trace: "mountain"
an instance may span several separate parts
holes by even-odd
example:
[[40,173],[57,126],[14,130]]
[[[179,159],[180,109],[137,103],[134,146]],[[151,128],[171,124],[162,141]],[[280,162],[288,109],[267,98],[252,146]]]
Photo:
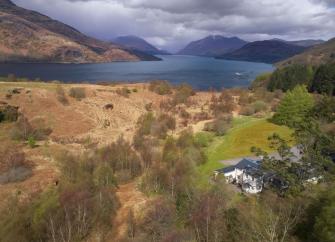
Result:
[[281,41],[286,43],[295,45],[305,47],[310,47],[320,44],[324,43],[325,41],[320,39],[318,40],[310,39],[302,40],[288,41],[280,39],[276,39],[278,38],[272,40],[274,40]]
[[320,44],[308,49],[300,54],[287,59],[281,62],[277,63],[277,66],[286,66],[292,64],[308,64],[318,66],[318,65],[333,62],[335,62],[335,38],[329,40],[324,43]]
[[247,44],[241,48],[230,53],[225,54],[217,58],[222,59],[244,61],[258,62],[269,63],[274,63],[303,52],[306,48],[305,47],[289,44],[285,42],[276,40],[266,40],[264,41],[257,41]]
[[85,35],[73,28],[56,20],[50,18],[37,12],[18,7],[9,0],[0,0],[0,62],[32,62],[67,63],[90,63],[101,62],[124,61],[155,60],[159,60],[158,58],[144,53],[139,53],[132,50],[92,38]]
[[310,47],[321,44],[325,42],[324,40],[318,40],[309,39],[305,40],[300,40],[292,41],[288,41],[288,43],[292,43],[291,44],[300,46],[305,47]]
[[194,41],[189,44],[184,48],[176,54],[185,55],[208,56],[218,56],[235,50],[240,48],[246,44],[249,43],[245,41],[236,37],[227,38],[219,35],[210,35],[205,38],[200,40]]
[[161,50],[157,48],[143,39],[136,36],[120,36],[113,40],[113,42],[127,47],[131,49],[139,50],[140,51],[153,55],[165,55],[169,54],[167,51]]

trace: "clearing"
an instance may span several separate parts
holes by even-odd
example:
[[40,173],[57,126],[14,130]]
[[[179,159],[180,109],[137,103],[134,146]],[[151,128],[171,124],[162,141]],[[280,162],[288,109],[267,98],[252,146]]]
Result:
[[291,135],[292,131],[288,128],[284,126],[279,126],[269,122],[265,119],[260,119],[248,117],[238,117],[240,118],[235,118],[233,128],[229,130],[227,134],[221,137],[216,137],[207,149],[207,153],[208,159],[207,163],[198,168],[199,174],[198,182],[200,186],[207,185],[209,178],[215,169],[222,168],[224,165],[218,161],[247,156],[253,156],[250,150],[252,146],[258,147],[268,152],[274,151],[269,148],[268,138],[271,134],[276,133],[286,140],[290,141],[290,143],[293,143]]

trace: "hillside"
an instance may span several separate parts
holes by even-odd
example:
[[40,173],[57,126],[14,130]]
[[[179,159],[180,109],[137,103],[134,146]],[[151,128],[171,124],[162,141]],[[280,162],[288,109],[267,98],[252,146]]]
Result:
[[324,43],[326,41],[319,39],[320,40],[309,39],[299,40],[289,41],[281,39],[272,39],[274,40],[281,41],[286,43],[295,45],[305,47],[310,47]]
[[290,58],[281,62],[277,63],[277,66],[281,67],[286,66],[293,64],[305,64],[318,65],[335,61],[335,38],[334,38],[322,44],[313,47],[305,51],[300,54]]
[[143,39],[136,36],[121,36],[114,39],[113,42],[127,47],[131,49],[139,50],[148,54],[155,55],[164,55],[169,54],[167,51],[161,50],[157,48]]
[[184,48],[176,54],[185,55],[208,56],[218,56],[235,50],[240,48],[246,44],[247,44],[247,42],[243,40],[236,37],[227,38],[219,35],[210,35],[203,39],[191,42]]
[[151,55],[143,54],[139,55],[132,50],[117,45],[104,42],[87,36],[75,29],[67,25],[34,11],[31,11],[17,6],[9,0],[0,0],[0,62],[42,62],[65,63],[80,63],[101,62],[124,61],[155,60],[159,60]]
[[250,43],[235,51],[230,53],[225,54],[217,58],[221,59],[256,62],[270,63],[274,63],[295,55],[300,53],[306,49],[305,47],[293,45],[281,41],[275,40],[267,40],[263,41],[257,41]]

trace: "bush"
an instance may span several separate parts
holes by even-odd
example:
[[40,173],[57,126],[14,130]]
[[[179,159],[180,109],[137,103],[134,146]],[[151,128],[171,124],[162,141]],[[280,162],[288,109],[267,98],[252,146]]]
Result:
[[149,103],[145,105],[145,107],[146,111],[151,112],[153,111],[153,103]]
[[203,111],[202,112],[194,114],[193,120],[197,122],[200,121],[208,120],[209,118],[209,114],[207,112]]
[[4,121],[13,122],[17,121],[19,115],[18,108],[19,107],[9,106],[11,105],[6,105],[2,107],[0,105],[0,122]]
[[11,135],[12,139],[17,140],[27,140],[32,137],[36,140],[43,140],[47,138],[52,132],[52,131],[53,130],[46,126],[45,122],[43,119],[39,118],[34,120],[30,123],[27,118],[22,115],[18,118],[18,119],[11,131]]
[[230,91],[224,90],[220,95],[218,99],[216,96],[213,96],[212,98],[210,107],[215,117],[217,117],[223,114],[230,114],[236,108],[235,101]]
[[173,99],[173,103],[176,105],[177,104],[186,103],[188,100],[188,98],[194,95],[195,95],[195,93],[191,86],[187,84],[182,84],[176,88],[176,91]]
[[98,158],[100,161],[109,164],[112,169],[115,173],[117,179],[122,181],[126,181],[137,176],[142,172],[142,168],[140,159],[137,154],[132,148],[131,144],[126,141],[121,136],[117,141],[97,151]]
[[217,118],[212,122],[206,123],[204,129],[205,131],[209,131],[214,132],[219,136],[225,135],[228,130],[232,127],[232,116],[230,115],[224,115]]
[[117,94],[124,97],[129,98],[129,95],[131,92],[132,91],[125,87],[121,88],[118,88],[116,91]]
[[255,109],[252,105],[248,105],[243,107],[242,106],[240,113],[241,115],[250,116],[254,114],[255,114]]
[[71,88],[69,92],[69,96],[70,96],[78,100],[79,101],[85,98],[86,98],[86,92],[85,88],[79,87],[75,87]]
[[0,184],[4,184],[12,182],[22,181],[31,176],[32,175],[32,171],[30,166],[28,162],[27,162],[25,158],[25,154],[17,149],[17,147],[13,147],[13,146],[8,147],[4,146],[6,147],[1,147],[0,154],[1,159],[0,160]]
[[183,108],[181,108],[179,112],[179,116],[184,119],[189,119],[191,117],[190,113],[189,113]]
[[158,138],[165,138],[169,130],[174,130],[176,127],[176,122],[175,118],[167,114],[162,114],[157,118],[152,114],[154,113],[148,113],[143,115],[139,118],[139,119],[137,123],[138,128],[137,133],[137,137],[139,140],[144,137],[143,136],[147,135],[151,135]]
[[58,85],[56,88],[56,96],[58,101],[64,105],[68,105],[69,103],[68,98],[67,100],[65,92],[62,86]]
[[172,89],[170,84],[166,81],[160,80],[156,81],[154,81],[150,82],[149,89],[151,91],[156,93],[160,95],[165,95],[170,94],[172,93]]
[[200,132],[195,134],[195,143],[201,147],[208,147],[211,142],[212,142],[214,137],[213,136],[211,133],[204,132]]
[[251,87],[251,89],[253,89],[261,87],[266,87],[268,84],[270,80],[271,76],[272,73],[270,73],[266,72],[268,73],[263,73],[256,77],[256,79],[252,82]]
[[259,101],[254,102],[252,105],[256,113],[259,112],[266,111],[268,107],[268,105],[264,102],[259,100]]
[[28,145],[32,148],[36,147],[36,139],[35,141],[34,137],[30,136],[28,139]]

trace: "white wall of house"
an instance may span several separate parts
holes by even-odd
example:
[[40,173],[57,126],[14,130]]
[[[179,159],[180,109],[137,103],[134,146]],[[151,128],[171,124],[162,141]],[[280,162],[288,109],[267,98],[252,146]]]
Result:
[[[247,174],[243,174],[243,176],[242,189],[246,192],[255,194],[261,192],[263,188],[263,178],[255,178]],[[245,184],[249,184],[249,186],[245,186]]]
[[[261,192],[263,187],[263,182],[262,178],[253,178],[253,177],[249,175],[244,173],[244,170],[236,169],[235,167],[235,170],[228,172],[224,173],[225,178],[227,183],[231,183],[234,181],[238,182],[239,183],[242,185],[242,188],[245,192],[254,194],[257,193]],[[249,186],[244,186],[244,184],[249,184]]]
[[237,181],[241,179],[242,178],[243,170],[237,169],[235,167],[235,171],[234,169],[233,171],[224,173],[225,179],[226,177],[226,181],[229,183],[233,182],[235,180]]

